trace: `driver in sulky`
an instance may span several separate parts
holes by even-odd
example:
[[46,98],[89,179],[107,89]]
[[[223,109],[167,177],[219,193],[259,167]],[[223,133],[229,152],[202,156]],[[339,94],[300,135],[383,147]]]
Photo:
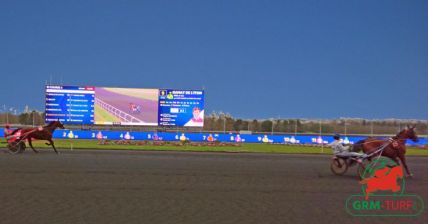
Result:
[[10,128],[10,125],[8,124],[6,124],[4,130],[4,136],[6,139],[10,139],[14,137],[10,134],[14,131]]
[[331,146],[334,155],[339,156],[350,157],[354,157],[363,156],[363,154],[355,152],[350,152],[351,146],[344,146],[340,139],[342,137],[338,134],[335,134],[333,137],[334,141],[328,145]]

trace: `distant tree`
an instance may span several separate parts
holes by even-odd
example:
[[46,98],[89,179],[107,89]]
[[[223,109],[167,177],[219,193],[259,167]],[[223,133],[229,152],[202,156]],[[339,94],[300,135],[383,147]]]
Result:
[[333,133],[335,132],[333,126],[329,124],[322,124],[322,132],[325,133]]
[[31,116],[34,116],[34,124],[38,126],[41,125],[43,125],[45,122],[44,117],[44,113],[38,113],[40,112],[33,111],[33,115]]
[[18,116],[18,120],[20,124],[29,125],[30,123],[30,117],[28,113],[23,113]]
[[242,119],[239,119],[235,120],[235,121],[233,125],[233,130],[238,131],[242,130],[243,119],[242,121]]
[[252,133],[253,132],[260,132],[260,122],[259,124],[258,120],[254,119],[251,123],[250,125]]
[[272,121],[268,120],[266,120],[262,122],[261,125],[261,132],[271,132],[272,130]]
[[241,126],[241,130],[248,130],[249,132],[250,128],[250,121],[243,121],[242,125]]
[[215,116],[212,114],[209,115],[204,117],[204,125],[203,130],[208,131],[212,131],[214,130],[215,122]]

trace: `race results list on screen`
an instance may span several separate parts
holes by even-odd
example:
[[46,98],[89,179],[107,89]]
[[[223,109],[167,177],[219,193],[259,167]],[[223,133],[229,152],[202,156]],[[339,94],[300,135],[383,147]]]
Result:
[[46,114],[45,118],[46,122],[54,121],[58,120],[65,123],[72,124],[94,124],[94,109],[95,91],[95,87],[88,87],[66,86],[46,86],[46,101],[45,110]]

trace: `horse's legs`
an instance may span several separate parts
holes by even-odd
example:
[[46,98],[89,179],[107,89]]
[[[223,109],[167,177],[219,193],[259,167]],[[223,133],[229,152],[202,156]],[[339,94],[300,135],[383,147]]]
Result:
[[410,177],[414,175],[410,172],[406,162],[406,159],[404,154],[399,154],[399,159],[400,157],[401,162],[405,169],[407,174],[409,175],[407,176],[411,176]]
[[[394,158],[390,158],[392,160],[396,163],[396,165],[400,165],[400,163],[397,157]],[[389,158],[389,157],[388,157]]]
[[53,148],[57,155],[58,154],[59,154],[56,148],[55,149],[54,142],[53,143],[52,139],[48,139],[48,140],[50,144]]
[[27,139],[30,146],[35,153],[38,153],[38,151],[33,147],[31,138],[29,138]]

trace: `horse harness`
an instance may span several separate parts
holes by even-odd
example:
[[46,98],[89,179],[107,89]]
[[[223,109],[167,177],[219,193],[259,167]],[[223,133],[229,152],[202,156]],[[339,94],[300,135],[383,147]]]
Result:
[[32,133],[36,132],[37,131],[42,131],[45,129],[41,126],[38,127],[33,129],[33,130],[23,133],[22,132],[21,130],[18,130],[14,135],[18,140],[21,139],[20,141],[21,141],[26,138],[26,137]]
[[387,140],[392,144],[392,148],[398,150],[401,148],[402,147],[400,146],[405,144],[399,141],[404,139],[402,139],[392,137]]

